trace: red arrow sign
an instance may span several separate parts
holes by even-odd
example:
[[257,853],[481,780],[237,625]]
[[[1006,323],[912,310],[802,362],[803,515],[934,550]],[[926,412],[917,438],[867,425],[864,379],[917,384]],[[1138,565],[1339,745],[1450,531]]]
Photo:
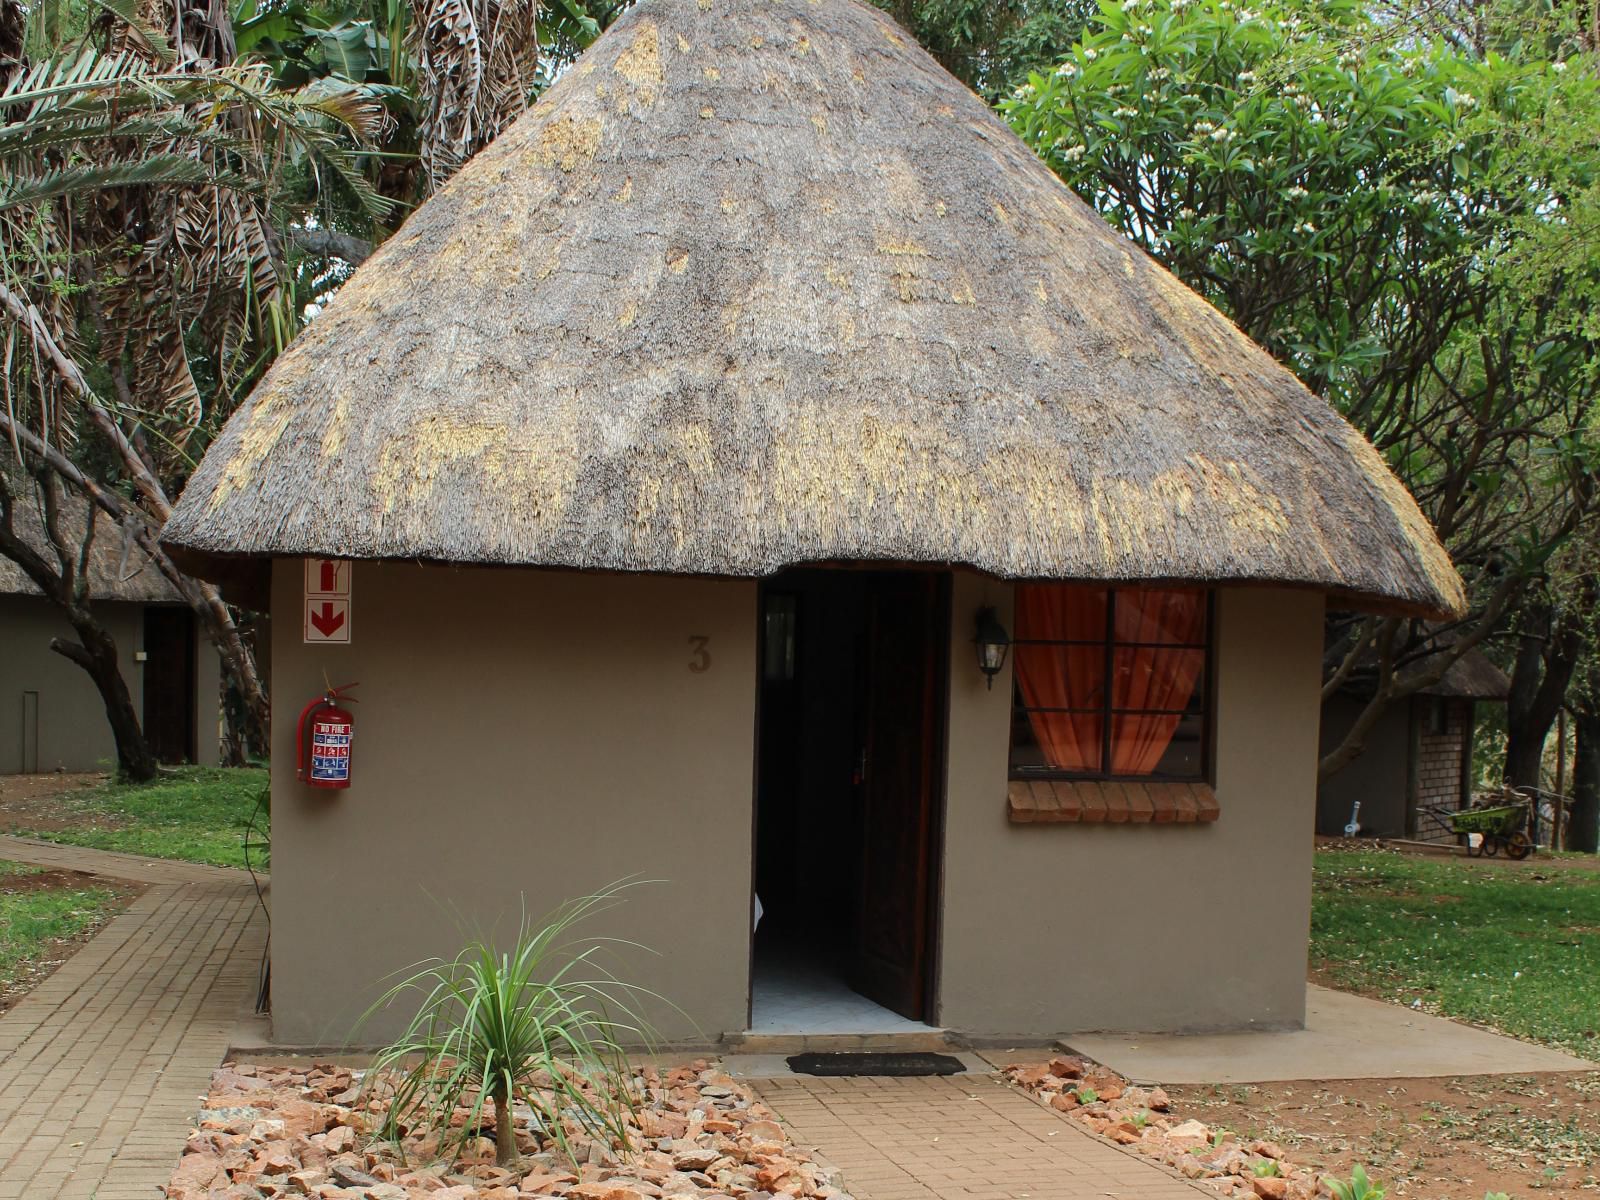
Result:
[[325,637],[330,637],[345,624],[346,616],[344,612],[336,610],[333,604],[326,601],[322,603],[320,611],[313,609],[308,616],[313,627]]

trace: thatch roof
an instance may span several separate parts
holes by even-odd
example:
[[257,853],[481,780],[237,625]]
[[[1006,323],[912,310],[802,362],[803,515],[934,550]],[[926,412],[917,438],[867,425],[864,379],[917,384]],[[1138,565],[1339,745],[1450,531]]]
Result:
[[[160,603],[182,602],[182,597],[146,554],[117,524],[94,509],[80,495],[69,492],[63,496],[60,527],[74,552],[81,543],[86,520],[96,520],[89,562],[90,600]],[[29,483],[13,478],[7,481],[16,500],[13,525],[20,538],[52,564],[56,561],[55,550],[51,547],[35,491]],[[14,561],[0,554],[0,595],[42,596],[42,592]],[[0,446],[0,456],[9,452]]]
[[326,555],[745,576],[808,562],[964,563],[1004,577],[1292,582],[1398,610],[1441,614],[1461,607],[1462,584],[1417,506],[1365,440],[1227,321],[1080,203],[1004,124],[884,15],[853,0],[646,0],[628,11],[536,106],[417,211],[362,267],[273,368],[206,456],[167,528],[166,541],[200,573],[226,577],[230,556]]
[[1445,697],[1497,701],[1507,701],[1510,690],[1510,677],[1479,650],[1472,649],[1451,664],[1439,682],[1423,689],[1421,694]]

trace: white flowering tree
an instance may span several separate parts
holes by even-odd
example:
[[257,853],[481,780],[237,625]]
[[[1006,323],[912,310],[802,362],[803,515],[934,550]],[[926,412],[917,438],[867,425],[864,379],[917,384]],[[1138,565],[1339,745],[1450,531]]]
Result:
[[[1322,761],[1325,775],[1352,761],[1384,708],[1437,680],[1456,656],[1550,602],[1547,576],[1555,554],[1585,530],[1595,469],[1596,297],[1600,295],[1600,222],[1579,224],[1593,213],[1600,97],[1581,31],[1487,27],[1468,38],[1438,24],[1438,6],[1427,6],[1429,24],[1351,0],[1105,0],[1087,33],[1052,71],[1036,73],[1002,106],[1019,134],[1108,220],[1192,285],[1366,432],[1417,496],[1465,574],[1476,605],[1469,620],[1447,631],[1398,620],[1339,618],[1330,623],[1327,695],[1363,676],[1375,698],[1349,738]],[[1522,741],[1540,745],[1553,713]],[[1565,582],[1595,596],[1592,575]]]

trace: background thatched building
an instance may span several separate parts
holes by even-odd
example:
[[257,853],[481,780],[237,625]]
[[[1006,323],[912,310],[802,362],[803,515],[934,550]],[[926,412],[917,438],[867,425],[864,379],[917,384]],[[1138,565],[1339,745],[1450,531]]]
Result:
[[[535,107],[408,220],[278,362],[206,456],[165,533],[176,555],[294,622],[348,616],[344,646],[276,638],[274,650],[274,1022],[283,1041],[338,1041],[380,975],[459,936],[438,895],[485,922],[638,872],[670,881],[628,908],[622,928],[665,953],[634,968],[693,1018],[662,1014],[668,1034],[693,1041],[805,1022],[839,979],[876,1000],[847,1020],[1002,1037],[1082,1028],[1293,1024],[1302,1018],[1323,601],[1432,615],[1461,605],[1460,580],[1415,505],[1365,440],[1222,317],[1103,225],[998,120],[882,14],[852,0],[647,0],[629,11]],[[326,681],[361,680],[352,788],[315,795],[294,781],[293,715]],[[310,598],[317,555],[356,560],[348,609]],[[1218,963],[1195,933],[1249,921],[1253,953]],[[973,639],[999,624],[1018,644],[992,682],[978,669]],[[1183,919],[1114,919],[1166,898],[1182,901]],[[752,880],[765,913],[751,953]]]
[[[1510,694],[1510,677],[1476,648],[1456,659],[1439,681],[1387,709],[1366,738],[1363,754],[1319,786],[1317,832],[1331,837],[1342,834],[1360,800],[1358,823],[1365,835],[1416,839],[1452,844],[1460,840],[1428,809],[1461,809],[1471,803],[1474,783],[1473,759],[1479,704],[1505,704]],[[1323,754],[1339,746],[1372,697],[1372,684],[1359,678],[1324,704],[1321,739]],[[1429,669],[1430,661],[1424,656],[1407,669],[1415,673]]]
[[[78,497],[69,495],[65,498],[62,529],[78,545],[88,519],[98,520],[89,563],[90,592],[95,613],[115,638],[122,657],[121,670],[153,750],[163,762],[219,762],[220,658],[198,629],[187,604],[141,549]],[[0,774],[61,770],[90,771],[116,766],[115,744],[98,691],[84,670],[49,648],[53,638],[73,639],[71,624],[13,561],[0,555]],[[24,484],[12,484],[18,498],[15,525],[20,536],[49,561],[54,559],[40,514]]]

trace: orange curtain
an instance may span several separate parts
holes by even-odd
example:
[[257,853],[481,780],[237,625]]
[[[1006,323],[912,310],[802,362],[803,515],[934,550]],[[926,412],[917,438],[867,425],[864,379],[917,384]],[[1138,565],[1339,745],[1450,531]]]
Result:
[[[1033,734],[1051,767],[1060,770],[1094,772],[1102,770],[1102,709],[1104,700],[1104,641],[1107,630],[1107,590],[1060,584],[1021,584],[1016,588],[1015,637],[1019,642],[1028,639],[1084,641],[1101,644],[1081,647],[1018,645],[1014,648],[1014,671]],[[1036,711],[1040,709],[1083,708],[1097,710],[1088,712]]]
[[[1162,645],[1141,645],[1116,648],[1113,706],[1119,709],[1183,710],[1188,706],[1204,665],[1205,650]],[[1119,590],[1116,597],[1116,641],[1122,642],[1202,644],[1205,639],[1206,597],[1200,590]],[[1156,768],[1170,744],[1182,717],[1171,713],[1138,712],[1114,717],[1111,742],[1112,772],[1119,775],[1147,775]]]

